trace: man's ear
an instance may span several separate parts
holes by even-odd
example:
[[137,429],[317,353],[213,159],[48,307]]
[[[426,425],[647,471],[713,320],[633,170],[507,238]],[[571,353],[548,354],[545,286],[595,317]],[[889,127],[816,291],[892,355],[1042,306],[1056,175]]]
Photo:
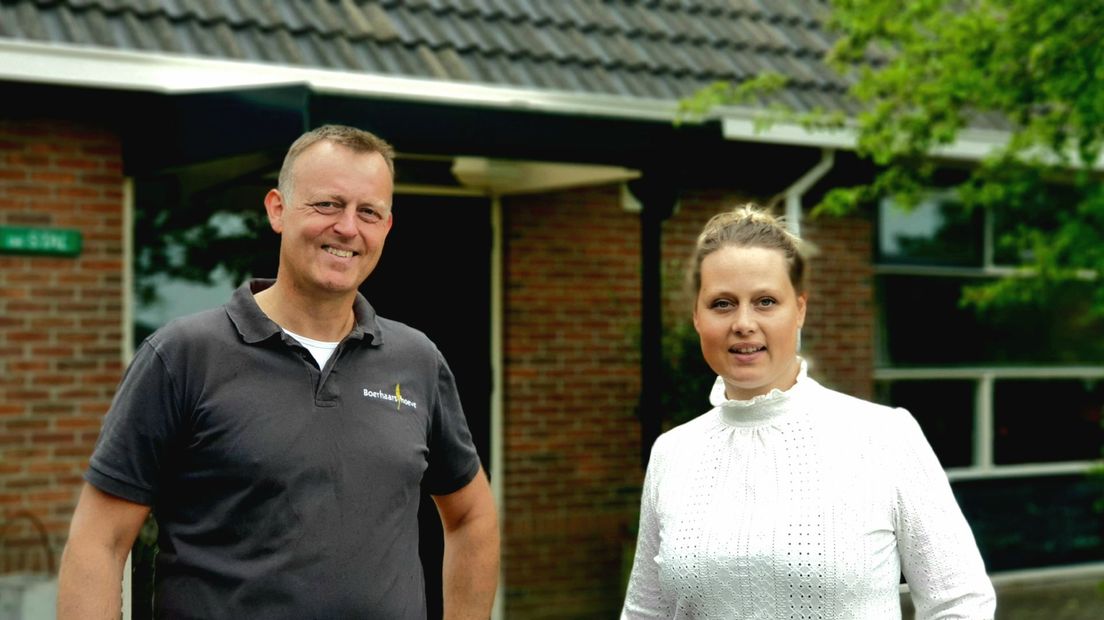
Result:
[[274,232],[281,235],[283,228],[282,218],[285,207],[283,197],[278,189],[272,189],[265,195],[264,204],[270,225]]

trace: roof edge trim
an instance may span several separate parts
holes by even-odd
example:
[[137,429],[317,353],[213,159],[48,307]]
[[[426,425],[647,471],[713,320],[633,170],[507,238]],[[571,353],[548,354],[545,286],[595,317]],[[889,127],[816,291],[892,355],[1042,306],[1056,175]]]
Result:
[[[184,94],[253,87],[304,85],[321,94],[373,97],[551,113],[583,115],[658,122],[673,122],[679,114],[678,101],[507,87],[267,64],[207,59],[177,55],[141,53],[85,46],[63,45],[0,39],[0,80],[172,94]],[[855,150],[857,133],[853,125],[837,131],[812,131],[796,123],[778,123],[762,129],[757,122],[762,110],[728,107],[717,110],[710,118],[720,118],[725,139],[817,148]],[[1007,142],[1009,133],[992,130],[971,129],[962,131],[955,143],[934,150],[933,156],[966,161],[979,161]],[[1104,153],[1093,168],[1104,169]]]
[[83,46],[49,44],[0,39],[0,80],[175,94],[253,87],[304,84],[319,93],[417,100],[568,114],[578,114],[655,121],[673,121],[677,112],[677,101],[490,86],[439,80],[395,77],[382,75],[210,59],[173,55],[130,52]]
[[[753,110],[743,110],[722,116],[722,130],[725,138],[792,145],[813,146],[836,149],[855,150],[857,141],[857,129],[850,125],[838,130],[825,129],[814,131],[795,123],[778,123],[761,128],[756,121],[760,114]],[[980,161],[994,150],[1006,144],[1009,138],[1009,133],[993,130],[969,129],[960,132],[959,137],[954,143],[935,149],[932,156],[955,160]]]
[[[850,122],[840,129],[811,130],[799,124],[790,122],[778,122],[762,128],[757,120],[765,116],[761,110],[728,107],[719,111],[723,135],[727,139],[788,145],[807,146],[855,151],[858,133],[855,123]],[[1011,137],[1011,132],[992,129],[968,128],[960,131],[954,143],[932,149],[931,157],[969,162],[981,161],[1007,145]],[[1042,153],[1028,153],[1027,155],[1040,157],[1044,161],[1055,161],[1055,157]],[[1104,152],[1093,165],[1094,170],[1104,170]]]

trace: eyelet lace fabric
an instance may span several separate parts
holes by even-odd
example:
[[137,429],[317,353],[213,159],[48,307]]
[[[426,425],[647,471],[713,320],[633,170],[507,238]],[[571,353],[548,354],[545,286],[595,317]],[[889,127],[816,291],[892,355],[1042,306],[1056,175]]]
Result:
[[796,384],[787,391],[777,390],[748,401],[726,400],[722,382],[711,390],[712,410],[662,435],[654,445],[642,495],[638,543],[622,618],[672,618],[884,620],[901,617],[898,588],[902,573],[910,584],[918,619],[947,618],[992,619],[996,600],[970,528],[957,506],[944,473],[915,420],[907,411],[873,404],[825,388],[809,377],[804,361]]

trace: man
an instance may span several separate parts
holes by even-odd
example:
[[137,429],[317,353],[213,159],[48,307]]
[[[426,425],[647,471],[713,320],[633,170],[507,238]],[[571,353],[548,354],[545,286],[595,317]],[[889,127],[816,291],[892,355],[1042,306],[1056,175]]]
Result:
[[444,531],[443,601],[445,618],[488,618],[497,582],[499,547],[497,517],[491,494],[462,412],[451,371],[435,346],[419,331],[378,316],[357,289],[377,263],[392,222],[393,149],[371,133],[344,126],[323,126],[300,137],[288,150],[277,185],[264,199],[270,225],[281,237],[276,281],[255,280],[240,287],[226,306],[172,322],[143,342],[123,379],[91,459],[60,567],[58,609],[60,619],[118,618],[122,569],[135,537],[152,508],[160,529],[154,606],[156,617],[205,619],[425,618],[427,609],[418,550],[418,513],[421,488],[433,495]]

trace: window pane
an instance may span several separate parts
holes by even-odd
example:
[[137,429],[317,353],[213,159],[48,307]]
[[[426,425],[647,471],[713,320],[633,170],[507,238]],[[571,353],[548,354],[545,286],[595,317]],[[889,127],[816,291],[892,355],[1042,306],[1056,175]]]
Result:
[[973,530],[988,570],[997,571],[1064,565],[1104,560],[1104,523],[1093,504],[1104,496],[1104,477],[1086,475],[1075,475],[959,481],[953,484],[954,492],[965,515]]
[[971,465],[974,427],[974,402],[975,382],[967,380],[910,380],[906,381],[882,381],[877,384],[877,398],[882,404],[906,408],[915,417],[944,467],[965,467]]
[[1099,364],[1104,358],[1104,320],[1090,318],[1088,311],[1091,301],[1090,283],[1067,283],[1050,298],[1032,303],[979,315],[973,308],[959,306],[963,285],[982,281],[963,278],[890,275],[876,277],[880,304],[879,363],[892,366],[931,365],[949,366],[964,365]]
[[199,283],[181,278],[175,278],[160,274],[148,278],[143,282],[154,291],[156,297],[148,300],[140,298],[135,299],[134,322],[134,340],[136,345],[155,330],[176,318],[200,311],[220,306],[228,301],[237,285],[224,270],[217,269],[210,276],[209,283]]
[[999,380],[994,383],[994,412],[995,432],[994,461],[998,464],[1013,464],[1043,462],[1094,460],[1101,458],[1104,444],[1104,431],[1101,426],[1101,415],[1104,408],[1104,380]]
[[983,261],[983,215],[980,210],[968,215],[961,205],[950,201],[934,198],[921,203],[911,210],[905,210],[888,200],[884,200],[879,204],[878,247],[878,261],[882,263],[945,266],[981,266]]
[[[265,211],[251,206],[241,212],[220,209],[220,203],[196,200],[185,207],[172,207],[172,199],[156,193],[157,184],[140,184],[135,206],[134,303],[134,341],[137,345],[148,335],[175,318],[224,304],[238,285],[253,272],[265,277],[275,277],[279,238],[262,219]],[[266,190],[250,187],[253,196],[263,196]],[[236,190],[227,190],[230,195],[237,196]],[[253,204],[242,199],[240,204]]]
[[1031,262],[1034,258],[1032,248],[1023,246],[1020,240],[1026,231],[1035,229],[1050,233],[1057,229],[1059,224],[1058,217],[1064,210],[1064,206],[1076,204],[1081,199],[1075,190],[1066,186],[1049,186],[1044,194],[1035,195],[1033,200],[1028,200],[1017,206],[1007,205],[992,210],[994,236],[993,263],[1000,265],[1018,265]]

